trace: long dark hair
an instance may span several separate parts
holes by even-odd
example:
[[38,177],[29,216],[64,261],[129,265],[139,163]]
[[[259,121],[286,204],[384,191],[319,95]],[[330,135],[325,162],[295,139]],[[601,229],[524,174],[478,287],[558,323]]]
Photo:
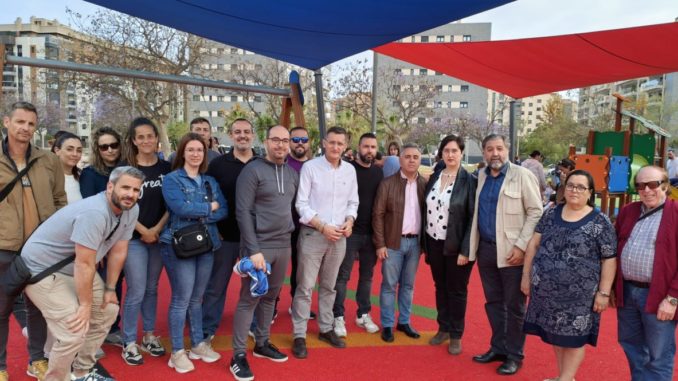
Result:
[[569,173],[566,178],[563,186],[566,186],[569,179],[573,176],[583,176],[587,178],[587,180],[591,194],[590,198],[587,201],[587,205],[595,209],[595,187],[594,180],[592,176],[587,170],[578,169]]
[[159,133],[158,129],[154,123],[150,119],[143,117],[137,117],[131,122],[126,134],[124,149],[123,154],[126,161],[130,166],[136,167],[138,166],[136,157],[138,154],[138,147],[134,144],[134,140],[136,136],[136,129],[141,126],[145,126],[146,125],[152,127],[156,137],[158,137]]
[[[54,152],[58,149],[61,150],[63,143],[67,140],[72,139],[76,139],[82,143],[80,137],[72,133],[65,131],[59,131],[58,137],[52,147],[52,152]],[[76,181],[79,180],[80,173],[80,169],[75,164],[71,170],[73,176]]]
[[185,161],[184,154],[187,144],[192,141],[199,141],[203,147],[204,151],[204,155],[203,160],[199,168],[199,173],[204,173],[207,169],[207,152],[208,148],[202,138],[198,134],[189,132],[182,137],[180,141],[179,145],[177,149],[175,158],[172,164],[172,171],[184,167]]
[[[120,134],[117,131],[110,127],[103,127],[98,129],[92,134],[91,143],[91,162],[90,166],[97,172],[108,177],[110,173],[110,169],[106,165],[101,155],[100,151],[98,147],[99,142],[99,138],[105,135],[110,135],[114,137],[118,143],[122,144],[122,139]],[[119,156],[118,161],[121,160]]]

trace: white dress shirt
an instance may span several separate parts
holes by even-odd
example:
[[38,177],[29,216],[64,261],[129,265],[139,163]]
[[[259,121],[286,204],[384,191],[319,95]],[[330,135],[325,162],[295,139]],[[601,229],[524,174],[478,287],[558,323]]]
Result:
[[322,222],[336,227],[342,226],[348,216],[356,219],[359,202],[357,180],[355,169],[351,164],[343,161],[336,168],[323,156],[307,161],[301,169],[299,185],[296,202],[296,208],[300,216],[300,223],[310,226],[310,221],[317,215]]

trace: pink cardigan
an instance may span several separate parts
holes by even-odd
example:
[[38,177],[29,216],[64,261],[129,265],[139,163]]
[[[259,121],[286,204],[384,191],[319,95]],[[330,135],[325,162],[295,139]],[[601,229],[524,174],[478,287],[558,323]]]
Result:
[[[660,303],[668,295],[678,298],[678,203],[667,198],[664,208],[655,245],[655,257],[645,313],[656,314]],[[623,276],[621,266],[621,254],[641,213],[641,202],[634,202],[621,209],[615,224],[618,242],[618,257],[615,290],[617,303],[619,307],[623,306]],[[678,312],[673,319],[678,321]]]

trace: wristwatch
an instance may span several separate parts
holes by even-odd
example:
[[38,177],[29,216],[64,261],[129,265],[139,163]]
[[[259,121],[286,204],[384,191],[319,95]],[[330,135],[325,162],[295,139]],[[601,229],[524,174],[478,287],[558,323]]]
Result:
[[669,295],[667,295],[666,300],[673,306],[678,306],[678,298],[673,297]]

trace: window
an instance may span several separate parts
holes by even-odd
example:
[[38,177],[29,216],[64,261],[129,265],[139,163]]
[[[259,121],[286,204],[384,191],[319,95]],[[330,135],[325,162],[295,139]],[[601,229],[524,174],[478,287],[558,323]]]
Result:
[[394,85],[392,86],[393,90],[394,91],[398,92],[401,91],[401,86],[399,85]]
[[463,101],[461,102],[460,103],[460,108],[468,108],[468,102]]
[[462,41],[463,40],[464,42],[468,42],[472,40],[472,39],[471,35],[463,35]]
[[436,91],[442,92],[443,90],[443,86],[441,85],[436,85],[435,90],[436,88]]
[[420,124],[424,124],[426,120],[425,119],[424,117],[418,117],[417,119],[417,123]]
[[200,101],[200,95],[193,95],[193,101]]
[[254,68],[258,71],[263,69],[263,65],[261,64],[255,64]]
[[397,75],[401,75],[402,73],[402,69],[398,68],[394,69],[394,74]]
[[445,37],[440,35],[438,36],[436,36],[436,42],[444,42]]
[[442,107],[442,101],[436,101],[434,107],[435,108],[437,109]]
[[437,117],[435,119],[434,117],[434,122],[437,123],[441,123],[441,118]]
[[541,107],[537,107],[536,110],[536,111],[540,112],[538,111],[541,111]]
[[530,115],[532,115],[532,111],[528,111],[528,115],[532,116]]
[[422,43],[426,43],[429,42],[429,36],[421,36],[421,41]]
[[218,48],[217,50],[217,54],[222,55],[224,54],[224,48]]
[[454,42],[455,38],[454,34],[453,36],[452,34],[450,37],[450,42]]
[[230,53],[233,54],[238,54],[238,49],[236,48],[230,48]]
[[232,64],[231,63],[230,68],[233,71],[237,71],[238,69],[238,65],[236,64]]
[[224,96],[220,96],[222,95],[218,96],[217,97],[217,101],[220,102],[224,102]]
[[411,42],[415,42],[415,36],[411,36],[410,41]]
[[533,107],[533,103],[530,102],[528,105],[528,107]]
[[469,85],[461,85],[460,90],[462,92],[468,92],[469,90]]
[[542,100],[541,99],[537,99],[537,103],[540,104],[542,103]]
[[223,118],[224,116],[224,112],[222,111],[218,111],[217,114],[218,117]]
[[428,70],[426,69],[420,69],[419,72],[420,75],[426,75],[428,74]]
[[258,95],[254,96],[254,102],[262,102],[262,96]]
[[233,102],[237,102],[238,100],[238,96],[233,95],[230,97],[230,101]]
[[444,74],[440,72],[438,72],[436,70],[435,74],[436,76],[440,76]]

